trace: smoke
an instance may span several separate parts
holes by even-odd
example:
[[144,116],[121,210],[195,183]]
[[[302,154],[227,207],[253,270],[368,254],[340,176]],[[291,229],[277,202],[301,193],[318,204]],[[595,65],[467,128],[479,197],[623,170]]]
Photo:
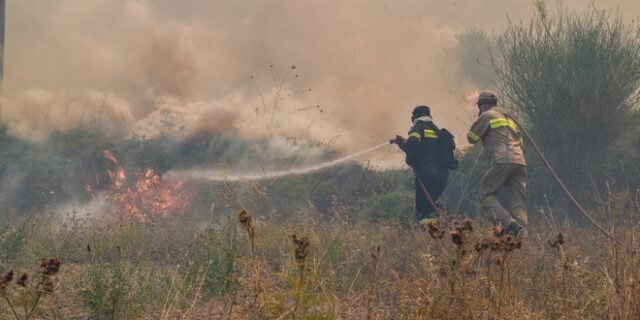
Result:
[[91,90],[76,95],[66,94],[62,91],[47,91],[43,89],[30,89],[22,92],[12,100],[5,100],[3,105],[2,114],[3,121],[7,123],[15,134],[32,141],[41,141],[47,138],[52,131],[60,130],[83,124],[91,124],[99,127],[108,133],[123,135],[134,121],[131,105],[126,101],[108,93]]
[[[52,132],[83,124],[96,125],[115,137],[169,135],[185,137],[203,130],[247,138],[287,138],[322,142],[344,152],[356,151],[407,131],[410,111],[416,104],[427,104],[432,108],[435,121],[463,138],[469,120],[465,106],[470,88],[462,86],[450,51],[456,46],[456,34],[471,28],[493,31],[502,29],[507,23],[506,14],[515,20],[530,14],[532,6],[528,1],[496,0],[473,1],[465,4],[448,1],[363,1],[317,2],[244,0],[240,1],[100,0],[23,0],[8,2],[7,20],[5,98],[0,115],[14,133],[32,140],[42,140]],[[640,5],[633,1],[596,1],[596,5],[621,5],[627,15],[640,14]],[[566,4],[573,7],[584,7],[581,1],[573,0]]]

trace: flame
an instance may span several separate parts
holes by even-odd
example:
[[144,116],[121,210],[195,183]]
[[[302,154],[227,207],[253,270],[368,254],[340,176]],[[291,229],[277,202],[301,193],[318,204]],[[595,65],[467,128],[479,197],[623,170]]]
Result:
[[115,187],[119,188],[125,185],[126,179],[126,173],[115,156],[114,156],[112,152],[108,150],[103,150],[103,156],[108,160],[116,167],[115,171],[107,169],[107,174]]
[[133,183],[128,183],[126,172],[112,152],[104,149],[103,156],[111,163],[113,168],[106,171],[111,183],[104,193],[105,198],[109,204],[111,214],[123,217],[131,217],[144,220],[150,217],[165,217],[174,214],[184,213],[189,207],[192,196],[184,181],[162,181],[161,177],[150,167],[133,174]]
[[92,185],[87,183],[87,184],[84,185],[84,189],[86,193],[92,201],[96,199],[96,195],[95,194]]

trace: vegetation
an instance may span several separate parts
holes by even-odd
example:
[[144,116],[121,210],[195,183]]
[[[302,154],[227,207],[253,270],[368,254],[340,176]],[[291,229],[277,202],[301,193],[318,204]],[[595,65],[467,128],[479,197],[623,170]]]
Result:
[[[550,209],[540,211],[547,223],[536,221],[537,226],[525,244],[470,220],[454,220],[448,228],[425,231],[392,223],[348,222],[338,207],[331,219],[312,213],[293,215],[285,222],[273,218],[259,219],[248,213],[198,228],[183,222],[181,218],[149,222],[114,220],[108,222],[72,219],[54,232],[55,219],[44,216],[22,222],[31,224],[30,231],[5,230],[1,237],[21,237],[20,251],[28,254],[4,264],[6,272],[34,265],[31,257],[55,255],[63,262],[56,288],[41,301],[33,318],[141,319],[145,318],[170,319],[389,319],[443,318],[456,319],[529,318],[634,319],[640,316],[639,293],[638,230],[629,226],[627,219],[637,219],[638,210],[631,194],[611,194],[608,200],[617,205],[611,208],[612,227],[625,245],[617,245],[584,228],[560,222]],[[10,318],[11,312],[5,302],[0,309],[0,318]]]
[[609,173],[619,171],[617,166],[606,166],[635,141],[635,130],[640,123],[640,113],[638,108],[640,101],[640,35],[636,24],[625,24],[620,14],[591,7],[584,14],[572,13],[559,6],[554,16],[548,12],[544,1],[536,1],[537,12],[528,24],[510,24],[498,42],[499,60],[496,64],[498,87],[510,111],[530,125],[530,130],[563,177],[574,187],[604,184]]
[[492,54],[496,48],[495,39],[489,35],[483,30],[473,29],[468,31],[461,33],[456,36],[458,44],[454,49],[455,58],[459,67],[459,76],[482,89],[495,87],[496,77],[492,62]]
[[[535,1],[535,15],[527,22],[511,22],[502,34],[490,35],[478,30],[467,31],[459,35],[455,52],[462,75],[476,87],[482,89],[494,87],[498,92],[501,104],[526,127],[565,182],[578,194],[581,201],[586,203],[594,201],[595,195],[604,192],[607,188],[636,189],[639,183],[636,171],[638,164],[638,129],[640,125],[640,57],[640,34],[635,23],[625,23],[620,12],[603,10],[588,5],[584,13],[573,12],[559,4],[554,12],[549,11],[545,1]],[[569,208],[562,197],[552,197],[560,192],[531,148],[525,143],[527,154],[531,200],[538,205],[554,204]]]
[[[583,16],[560,10],[554,18],[548,14],[543,2],[537,2],[537,14],[529,24],[511,24],[504,34],[495,39],[478,30],[460,36],[456,55],[464,72],[481,63],[483,69],[467,74],[467,79],[479,86],[498,86],[510,111],[522,118],[563,176],[582,197],[594,215],[620,242],[613,242],[578,222],[557,204],[561,198],[533,155],[528,156],[531,231],[525,241],[507,236],[501,230],[474,220],[478,184],[486,164],[479,145],[459,153],[460,167],[452,173],[442,202],[449,215],[449,223],[422,229],[413,222],[413,174],[407,170],[378,170],[352,163],[305,175],[249,182],[188,182],[183,187],[193,194],[187,209],[164,216],[131,217],[88,206],[101,214],[86,216],[63,207],[70,202],[99,205],[99,194],[109,191],[116,180],[132,190],[141,172],[150,167],[160,175],[171,169],[211,165],[270,170],[303,164],[309,149],[320,161],[336,156],[328,147],[296,140],[290,153],[269,150],[270,140],[254,141],[217,133],[201,133],[179,140],[168,137],[111,139],[92,127],[80,127],[57,133],[41,143],[29,143],[12,136],[4,125],[0,132],[0,319],[640,319],[640,233],[637,220],[640,215],[638,113],[640,37],[617,16],[592,8]],[[117,180],[120,168],[129,173],[123,181]],[[493,58],[493,70],[483,68]]]

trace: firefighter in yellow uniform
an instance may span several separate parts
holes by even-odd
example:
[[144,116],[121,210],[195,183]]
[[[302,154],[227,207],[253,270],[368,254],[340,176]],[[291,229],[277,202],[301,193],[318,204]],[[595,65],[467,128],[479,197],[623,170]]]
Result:
[[[523,235],[528,222],[526,202],[526,163],[523,151],[523,142],[519,127],[510,117],[506,116],[503,109],[497,106],[498,98],[491,92],[482,92],[479,96],[477,103],[480,112],[478,117],[467,134],[467,138],[470,143],[475,144],[482,141],[485,152],[489,159],[490,165],[488,169],[481,180],[479,194],[480,204],[483,214],[488,215],[494,223],[503,227],[505,232],[514,235]],[[506,191],[509,209],[508,211],[501,205],[496,196],[503,187]]]

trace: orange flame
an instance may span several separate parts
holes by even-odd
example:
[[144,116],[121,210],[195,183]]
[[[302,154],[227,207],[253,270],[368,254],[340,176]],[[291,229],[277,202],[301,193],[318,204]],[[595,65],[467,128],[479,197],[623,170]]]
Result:
[[153,169],[147,168],[134,174],[135,182],[128,184],[126,173],[115,156],[108,150],[103,150],[103,156],[113,164],[115,169],[106,171],[111,181],[111,185],[105,192],[105,198],[111,206],[110,210],[112,214],[124,217],[131,217],[144,220],[150,217],[165,217],[174,214],[184,213],[189,207],[192,196],[188,189],[185,185],[184,181],[162,181],[160,176],[156,174]]

